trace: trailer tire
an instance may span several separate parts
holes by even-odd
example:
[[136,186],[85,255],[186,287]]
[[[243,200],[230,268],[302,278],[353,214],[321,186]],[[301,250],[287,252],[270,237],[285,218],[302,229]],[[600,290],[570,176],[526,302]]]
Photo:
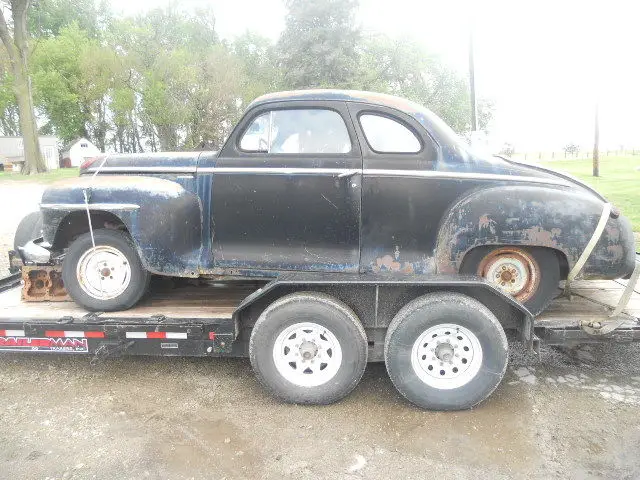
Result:
[[391,323],[386,334],[384,353],[387,371],[395,387],[407,400],[422,408],[436,410],[458,410],[471,408],[486,399],[497,387],[505,374],[508,358],[508,343],[503,329],[496,317],[487,307],[475,299],[459,293],[449,292],[439,292],[428,294],[413,300],[400,310]]
[[366,368],[368,347],[366,334],[357,316],[347,305],[326,294],[311,292],[300,292],[287,295],[275,301],[263,312],[253,327],[250,339],[249,354],[253,369],[260,383],[274,396],[288,403],[303,404],[330,404],[344,398],[357,386]]
[[[90,311],[115,311],[129,309],[138,302],[145,293],[149,285],[150,275],[142,265],[130,236],[124,231],[106,229],[94,230],[95,249],[89,232],[81,235],[70,244],[63,261],[62,276],[65,287],[73,300]],[[102,271],[95,272],[94,267],[101,267]]]

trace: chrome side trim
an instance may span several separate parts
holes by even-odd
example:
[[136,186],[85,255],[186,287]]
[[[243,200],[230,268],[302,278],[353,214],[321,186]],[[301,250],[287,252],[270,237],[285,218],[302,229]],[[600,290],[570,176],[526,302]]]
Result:
[[123,166],[119,167],[113,167],[91,168],[87,169],[82,173],[91,173],[99,171],[105,173],[196,173],[196,167],[174,167],[170,166],[146,167],[130,167]]
[[273,167],[249,167],[245,168],[239,167],[204,167],[197,170],[198,173],[225,173],[230,174],[257,173],[275,175],[315,174],[326,175],[340,175],[344,176],[361,172],[359,170],[340,168],[313,168],[315,167],[301,168]]
[[[304,174],[333,175],[344,177],[359,173],[360,170],[341,168],[315,168],[257,167],[168,167],[103,167],[99,172],[110,173],[191,173],[214,173],[229,174],[258,173],[268,175],[295,175]],[[415,177],[445,179],[469,179],[495,181],[505,181],[567,186],[571,186],[571,182],[558,179],[528,176],[466,172],[454,172],[423,170],[364,169],[363,173],[367,176],[396,177]],[[90,169],[86,172],[93,172],[98,169]]]
[[[104,203],[87,204],[90,210],[136,210],[140,208],[140,206],[136,204]],[[84,203],[74,204],[61,204],[40,204],[40,209],[59,210],[83,210],[88,207]]]
[[527,176],[500,174],[474,173],[472,172],[451,172],[419,170],[397,170],[375,169],[366,169],[363,174],[370,176],[401,177],[422,177],[448,179],[471,179],[484,180],[507,181],[546,184],[568,186],[572,185],[568,182],[547,178]]

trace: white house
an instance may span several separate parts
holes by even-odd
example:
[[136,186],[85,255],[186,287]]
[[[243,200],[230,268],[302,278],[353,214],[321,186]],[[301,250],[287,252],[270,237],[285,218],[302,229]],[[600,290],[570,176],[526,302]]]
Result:
[[64,167],[78,167],[84,162],[86,158],[90,158],[100,154],[101,153],[100,149],[93,144],[86,138],[77,138],[63,147],[62,152],[62,161],[61,165]]
[[[0,165],[5,169],[21,170],[24,161],[24,145],[22,137],[14,136],[0,136]],[[57,169],[59,166],[58,139],[54,136],[39,136],[40,149],[48,169]]]

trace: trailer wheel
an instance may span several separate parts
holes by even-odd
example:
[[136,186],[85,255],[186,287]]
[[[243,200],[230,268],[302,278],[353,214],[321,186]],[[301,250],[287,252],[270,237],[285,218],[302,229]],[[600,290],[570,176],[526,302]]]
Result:
[[401,309],[389,326],[385,341],[385,362],[388,373],[397,390],[409,401],[422,408],[438,410],[457,410],[471,408],[487,398],[499,384],[505,373],[508,357],[508,344],[503,328],[490,310],[478,301],[465,295],[449,292],[439,292],[425,295],[414,300]]
[[268,391],[285,402],[301,404],[330,404],[343,398],[355,388],[364,373],[367,361],[367,340],[365,332],[358,318],[350,308],[338,300],[325,294],[310,292],[301,292],[285,296],[272,303],[261,315],[253,327],[250,339],[249,353],[252,366],[259,381]]
[[73,241],[69,247],[63,261],[62,274],[64,284],[70,296],[75,302],[92,311],[105,311],[126,310],[139,301],[146,291],[149,283],[150,275],[142,265],[129,235],[121,231],[104,229],[94,230],[95,248],[93,245],[90,233],[83,234]]

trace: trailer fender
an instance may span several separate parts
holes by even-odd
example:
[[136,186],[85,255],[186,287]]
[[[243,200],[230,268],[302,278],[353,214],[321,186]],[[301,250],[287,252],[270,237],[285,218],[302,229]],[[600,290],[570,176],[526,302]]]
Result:
[[[113,215],[122,222],[134,241],[135,245],[144,267],[152,273],[181,276],[197,277],[202,239],[202,207],[198,197],[175,182],[161,178],[138,176],[101,176],[95,177],[84,176],[57,183],[44,192],[41,205],[44,223],[43,238],[51,245],[56,245],[57,238],[63,226],[69,226],[69,222],[81,222],[88,229],[87,213]],[[103,228],[94,224],[93,228]]]
[[398,311],[412,300],[430,292],[457,292],[478,300],[493,312],[505,329],[516,330],[520,339],[531,349],[533,342],[533,317],[526,307],[485,280],[471,275],[446,275],[420,274],[410,277],[400,274],[344,274],[288,273],[278,277],[246,297],[237,307],[233,315],[238,325],[239,331],[250,329],[261,314],[271,303],[286,295],[301,291],[326,293],[340,300],[351,308],[362,322],[372,344],[369,354],[374,361],[382,361],[384,332]]

